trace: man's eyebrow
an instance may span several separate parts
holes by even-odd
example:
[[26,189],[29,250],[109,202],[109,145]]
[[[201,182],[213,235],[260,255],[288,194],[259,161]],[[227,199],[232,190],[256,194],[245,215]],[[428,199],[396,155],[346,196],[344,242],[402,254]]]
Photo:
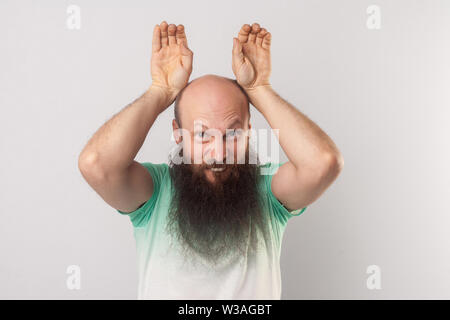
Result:
[[[240,119],[236,118],[238,119],[233,120],[230,125],[226,126],[229,128],[231,128],[235,126],[236,125],[241,125],[241,123]],[[202,124],[201,126],[202,126],[201,130],[209,129],[207,125]]]
[[228,128],[231,128],[235,126],[236,125],[241,125],[241,123],[240,119],[235,119],[229,126],[228,124]]

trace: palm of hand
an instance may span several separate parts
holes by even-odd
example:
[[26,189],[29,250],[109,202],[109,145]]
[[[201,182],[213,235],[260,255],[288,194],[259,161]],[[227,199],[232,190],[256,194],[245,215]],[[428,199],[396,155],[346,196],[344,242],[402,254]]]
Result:
[[259,46],[253,42],[249,43],[248,42],[243,44],[244,62],[238,72],[239,81],[246,87],[254,87],[265,84],[268,84],[268,80],[270,75],[270,51]]
[[182,57],[180,47],[176,43],[162,48],[159,52],[152,54],[151,68],[153,84],[169,88],[181,90],[189,79],[190,71],[182,65]]
[[162,21],[161,25],[155,25],[152,43],[151,71],[152,79],[152,86],[163,87],[170,95],[174,95],[185,87],[188,82],[190,75],[192,71],[193,53],[188,47],[187,40],[183,25],[177,25],[172,24],[168,25],[166,21]]
[[269,81],[271,70],[270,47],[271,35],[264,28],[260,28],[258,24],[254,23],[252,27],[246,24],[241,29],[239,33],[238,38],[235,42],[233,48],[233,70],[239,84],[246,89],[251,89],[263,85],[270,85]]

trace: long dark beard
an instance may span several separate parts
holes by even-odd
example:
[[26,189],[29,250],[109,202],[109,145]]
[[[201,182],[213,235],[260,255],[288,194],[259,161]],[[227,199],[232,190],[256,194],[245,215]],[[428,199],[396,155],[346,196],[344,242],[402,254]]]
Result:
[[170,159],[169,170],[172,181],[172,201],[169,209],[168,226],[168,233],[175,237],[185,255],[199,255],[209,262],[216,263],[224,259],[247,254],[249,250],[256,250],[258,241],[257,230],[262,230],[264,235],[267,227],[266,219],[261,208],[260,192],[258,186],[260,177],[258,164],[248,164],[248,150],[245,164],[224,164],[230,171],[227,179],[221,180],[214,184],[207,180],[203,170],[205,166],[198,165],[200,170],[193,170],[193,164],[174,164]]

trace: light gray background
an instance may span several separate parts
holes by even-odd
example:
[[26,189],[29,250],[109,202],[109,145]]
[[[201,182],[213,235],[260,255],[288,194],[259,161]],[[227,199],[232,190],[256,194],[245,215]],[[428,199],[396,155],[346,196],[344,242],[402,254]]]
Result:
[[[450,1],[124,1],[0,1],[0,173],[0,298],[77,299],[135,299],[137,290],[136,253],[131,223],[103,201],[82,178],[77,166],[77,157],[92,134],[106,121],[141,94],[151,84],[150,69],[152,27],[163,20],[185,24],[190,48],[194,51],[194,68],[191,79],[209,73],[232,77],[231,62],[232,39],[244,23],[258,22],[272,33],[272,84],[276,91],[319,125],[335,142],[343,154],[346,164],[337,181],[300,216],[291,219],[284,235],[281,261],[284,299],[383,299],[450,298],[450,157],[448,121],[450,117]],[[172,105],[157,119],[136,159],[158,163],[166,161],[170,146]],[[71,3],[81,7],[81,31],[66,28],[67,8]],[[381,7],[381,30],[368,30],[366,9],[371,3]],[[70,265],[81,266],[81,290],[68,290],[66,268]],[[381,268],[381,290],[368,290],[366,267],[374,264]],[[270,128],[264,118],[252,107],[253,128]]]

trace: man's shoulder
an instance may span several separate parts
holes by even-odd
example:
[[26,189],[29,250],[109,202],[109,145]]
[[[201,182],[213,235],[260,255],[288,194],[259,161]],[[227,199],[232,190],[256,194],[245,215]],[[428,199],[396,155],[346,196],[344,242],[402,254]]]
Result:
[[167,163],[158,163],[146,161],[145,162],[141,162],[139,163],[148,169],[148,170],[152,170],[157,171],[164,172],[168,171],[169,167]]
[[279,162],[269,162],[262,163],[258,165],[260,175],[270,176],[276,173],[278,169],[283,163]]
[[155,183],[160,184],[164,183],[169,177],[169,165],[166,163],[158,163],[146,161],[144,162],[140,162],[141,166],[142,165],[148,170],[152,177]]

